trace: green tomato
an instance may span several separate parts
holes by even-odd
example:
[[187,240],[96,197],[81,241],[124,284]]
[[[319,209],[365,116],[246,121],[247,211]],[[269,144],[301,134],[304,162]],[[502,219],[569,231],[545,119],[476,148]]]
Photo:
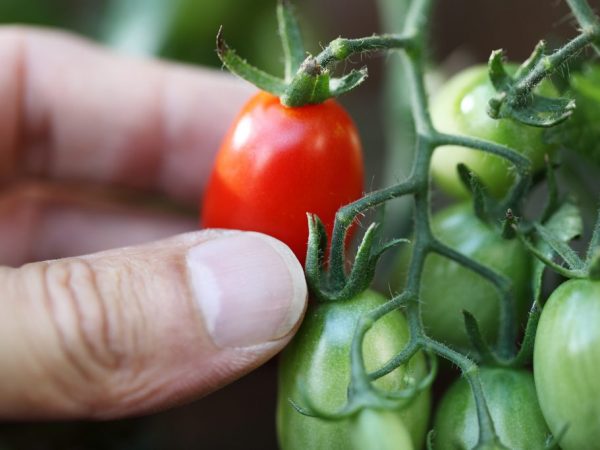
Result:
[[[372,291],[367,291],[348,301],[314,304],[310,305],[302,325],[294,339],[284,352],[280,361],[277,415],[277,429],[281,450],[346,450],[371,448],[386,449],[394,442],[406,442],[407,432],[413,445],[395,448],[408,449],[422,447],[427,429],[430,405],[430,392],[425,391],[418,395],[407,408],[397,411],[363,411],[355,418],[332,422],[301,415],[291,405],[289,400],[302,401],[300,386],[303,385],[309,397],[318,408],[333,412],[345,405],[350,377],[350,347],[358,319],[367,312],[383,304],[387,299]],[[367,370],[374,370],[402,350],[409,337],[408,325],[402,312],[394,311],[377,321],[367,333],[363,345],[363,353]],[[376,381],[375,385],[381,389],[397,391],[405,387],[408,380],[420,380],[426,373],[426,363],[423,355],[419,352],[409,362]],[[366,439],[372,447],[363,446]],[[385,429],[389,431],[374,432]]]
[[534,351],[534,367],[535,381],[542,411],[552,432],[557,435],[567,426],[566,432],[559,444],[565,450],[596,449],[600,447],[600,281],[580,280],[571,280],[564,283],[553,292],[543,310],[537,330]]
[[359,413],[357,418],[353,420],[350,429],[350,436],[352,444],[352,448],[359,450],[376,448],[378,450],[411,450],[415,448],[410,434],[407,430],[405,425],[397,412],[388,410],[379,410],[365,409]]
[[[503,368],[483,368],[479,370],[484,394],[496,433],[502,445],[513,450],[527,450],[544,449],[546,440],[550,433],[542,415],[537,399],[533,376],[529,371]],[[479,428],[474,398],[466,378],[461,378],[452,385],[444,395],[435,416],[434,429],[434,450],[464,449],[471,449],[477,444],[479,436]]]
[[[421,281],[422,320],[426,331],[433,338],[460,349],[470,349],[470,343],[464,325],[463,310],[469,311],[477,319],[483,336],[489,341],[495,340],[499,327],[500,297],[493,284],[479,275],[455,262],[436,254],[429,254],[426,260]],[[480,220],[473,212],[473,207],[469,202],[452,206],[437,213],[432,219],[432,228],[438,239],[446,245],[505,276],[512,284],[517,315],[519,319],[525,317],[529,306],[529,284],[531,273],[531,257],[521,243],[516,239],[510,240],[503,239],[499,232]],[[410,246],[401,254],[396,268],[394,287],[399,290],[405,285],[405,280],[408,269]]]
[[[486,115],[488,101],[497,93],[489,80],[487,66],[475,66],[460,72],[448,81],[431,99],[431,115],[434,124],[439,131],[446,133],[476,137],[511,147],[530,159],[534,171],[541,169],[544,165],[544,154],[553,152],[554,147],[545,142],[543,129],[526,126],[508,119],[495,120]],[[458,198],[466,198],[469,194],[457,174],[456,166],[460,163],[464,163],[481,178],[491,195],[499,198],[505,194],[513,183],[515,178],[515,170],[511,163],[500,157],[476,150],[458,146],[446,146],[437,148],[434,152],[431,167],[432,176],[438,185],[447,193]],[[542,83],[540,87],[541,94],[550,96],[555,95],[555,91],[549,83]]]

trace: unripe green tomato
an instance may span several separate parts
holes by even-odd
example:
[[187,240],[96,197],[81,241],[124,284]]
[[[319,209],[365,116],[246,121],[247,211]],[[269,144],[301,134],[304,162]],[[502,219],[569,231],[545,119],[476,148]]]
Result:
[[[484,338],[492,342],[498,334],[501,298],[496,288],[491,282],[457,263],[439,255],[431,253],[427,257],[421,279],[421,295],[422,317],[426,332],[433,338],[460,349],[470,349],[470,342],[464,326],[463,310],[470,312],[477,320]],[[498,231],[482,221],[474,214],[472,203],[462,203],[450,207],[435,214],[432,221],[432,228],[438,239],[446,245],[505,276],[511,282],[518,319],[525,317],[530,303],[530,295],[531,258],[524,246],[516,239],[509,240],[503,239]],[[392,282],[396,289],[401,290],[405,284],[410,256],[411,247],[406,247],[400,254]]]
[[388,410],[378,410],[366,409],[361,411],[353,421],[351,428],[351,441],[354,449],[367,450],[371,449],[375,450],[411,450],[415,449],[410,434],[407,430],[405,425],[397,412]]
[[[524,370],[501,368],[484,368],[479,369],[484,396],[500,443],[506,448],[514,450],[529,450],[544,449],[546,440],[550,433],[542,415],[537,399],[533,376],[530,372]],[[444,395],[435,416],[434,429],[434,450],[472,449],[477,443],[479,436],[479,428],[474,398],[466,378],[461,378],[452,385]]]
[[[355,418],[338,421],[327,421],[302,415],[291,406],[290,399],[302,404],[300,386],[304,385],[307,394],[315,406],[332,413],[346,404],[348,387],[350,379],[350,348],[358,319],[364,314],[383,304],[387,298],[369,290],[348,301],[311,304],[300,329],[291,343],[283,353],[280,361],[278,390],[277,425],[279,443],[282,450],[343,450],[388,449],[390,442],[406,442],[407,432],[415,449],[422,448],[428,424],[430,405],[430,391],[422,391],[407,408],[396,411],[363,411]],[[401,311],[393,311],[377,321],[367,333],[363,345],[363,353],[367,369],[372,372],[402,350],[409,337],[408,324]],[[426,375],[426,364],[423,354],[417,353],[409,362],[376,381],[375,385],[380,389],[396,391],[406,387],[408,381],[419,381]],[[387,433],[375,433],[368,429],[373,426],[388,429]],[[365,439],[372,443],[370,447],[363,446]],[[411,448],[398,445],[397,449]]]
[[562,450],[600,449],[600,281],[582,280],[570,280],[559,286],[551,295],[543,309],[537,330],[534,351],[534,375],[541,408],[550,428],[554,434],[558,435],[567,427],[564,436],[559,442]]
[[[488,101],[497,93],[489,80],[487,66],[474,66],[459,73],[446,82],[432,97],[430,106],[433,123],[439,131],[451,134],[470,136],[495,142],[512,148],[530,159],[534,172],[544,167],[544,154],[553,152],[556,147],[545,142],[543,129],[527,126],[508,119],[494,120],[487,115]],[[458,198],[465,198],[470,195],[458,176],[456,168],[459,163],[464,163],[481,178],[489,193],[498,198],[506,193],[515,180],[515,169],[506,159],[480,151],[458,146],[442,146],[434,151],[431,167],[431,172],[434,180],[444,192]],[[541,94],[551,96],[555,95],[555,91],[549,83],[543,82],[540,86]]]

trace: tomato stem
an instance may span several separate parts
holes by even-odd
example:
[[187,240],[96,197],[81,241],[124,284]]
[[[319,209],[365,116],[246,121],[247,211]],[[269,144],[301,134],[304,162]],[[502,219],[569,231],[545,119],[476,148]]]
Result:
[[600,55],[600,37],[600,21],[594,13],[587,0],[566,0],[573,14],[578,22],[584,30],[590,30],[589,33],[595,36],[595,42],[594,47],[597,53]]

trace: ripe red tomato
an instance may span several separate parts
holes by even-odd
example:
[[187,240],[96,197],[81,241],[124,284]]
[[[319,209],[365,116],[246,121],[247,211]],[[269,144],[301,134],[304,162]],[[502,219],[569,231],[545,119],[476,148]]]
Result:
[[226,136],[218,153],[203,201],[201,223],[202,227],[240,229],[263,232],[283,241],[292,249],[300,261],[304,262],[308,237],[306,212],[318,214],[330,234],[338,207],[360,198],[363,192],[363,166],[361,146],[356,127],[344,109],[332,99],[320,104],[292,108],[284,107],[277,97],[261,91],[245,105]]

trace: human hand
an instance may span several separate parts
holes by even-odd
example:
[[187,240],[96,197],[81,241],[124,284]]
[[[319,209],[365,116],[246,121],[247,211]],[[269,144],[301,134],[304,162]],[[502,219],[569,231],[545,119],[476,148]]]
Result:
[[[119,57],[61,33],[5,27],[0,34],[0,175],[0,273],[0,418],[112,418],[144,413],[198,398],[249,372],[281,350],[295,332],[305,307],[307,292],[301,266],[286,245],[262,234],[214,230],[196,231],[161,239],[197,227],[197,221],[153,208],[124,204],[132,191],[168,198],[180,204],[196,205],[222,134],[251,90],[224,73]],[[114,250],[94,252],[126,245]]]

